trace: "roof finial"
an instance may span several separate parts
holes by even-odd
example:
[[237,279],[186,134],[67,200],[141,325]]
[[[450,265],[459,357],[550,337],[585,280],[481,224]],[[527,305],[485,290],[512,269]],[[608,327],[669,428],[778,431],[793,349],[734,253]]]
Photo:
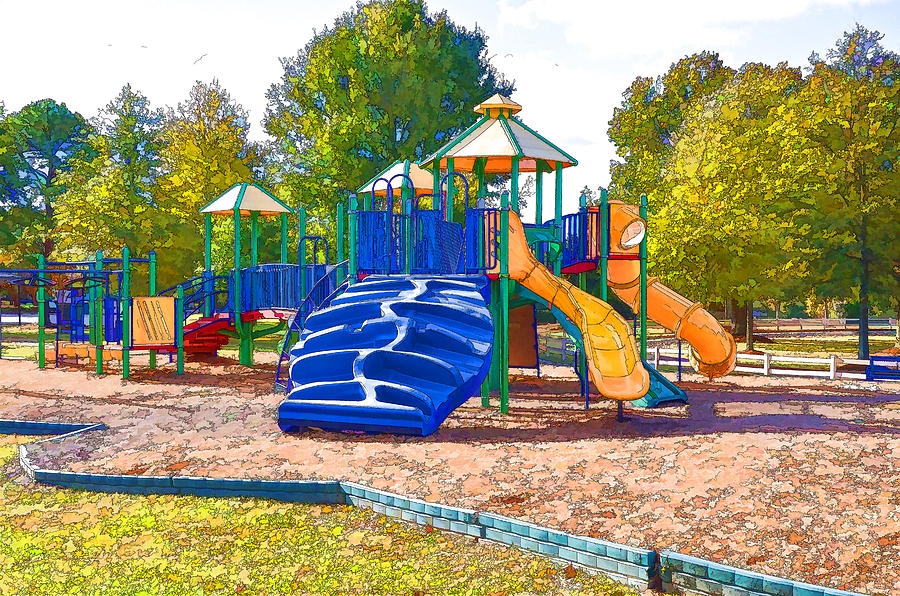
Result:
[[522,110],[522,106],[513,101],[509,98],[497,93],[475,107],[474,112],[494,118],[498,118],[501,114],[508,118]]

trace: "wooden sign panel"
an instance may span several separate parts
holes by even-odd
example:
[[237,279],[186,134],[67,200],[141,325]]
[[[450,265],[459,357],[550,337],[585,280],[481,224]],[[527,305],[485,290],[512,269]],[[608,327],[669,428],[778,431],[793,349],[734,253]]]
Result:
[[133,347],[175,345],[176,320],[175,313],[175,297],[134,297],[132,304],[132,329]]

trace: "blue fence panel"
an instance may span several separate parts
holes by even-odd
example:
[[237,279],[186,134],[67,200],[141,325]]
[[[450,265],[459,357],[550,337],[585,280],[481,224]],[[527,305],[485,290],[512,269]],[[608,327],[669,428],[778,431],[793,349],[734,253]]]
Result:
[[597,263],[599,248],[599,211],[583,211],[578,213],[562,216],[562,267],[565,268],[572,265],[589,262]]
[[103,320],[105,341],[109,343],[120,343],[122,340],[121,299],[116,295],[111,297],[105,297],[103,303]]
[[265,264],[241,269],[241,308],[243,312],[251,312],[268,309],[284,309],[295,310],[299,308],[303,300],[300,289],[301,266],[293,264]]
[[363,273],[388,273],[389,256],[386,237],[388,213],[384,211],[358,211],[357,216],[358,235],[357,240],[357,258],[358,270]]
[[465,235],[463,226],[455,222],[451,222],[441,221],[441,242],[438,247],[441,251],[441,274],[448,274],[462,273],[465,266],[464,260],[465,246]]
[[498,263],[499,247],[499,209],[466,209],[465,243],[465,273],[483,273],[496,267]]

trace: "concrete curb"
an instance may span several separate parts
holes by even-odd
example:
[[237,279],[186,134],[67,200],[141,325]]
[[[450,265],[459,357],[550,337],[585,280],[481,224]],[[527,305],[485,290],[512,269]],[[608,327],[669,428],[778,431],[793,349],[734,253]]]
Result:
[[[105,492],[151,495],[171,494],[210,497],[251,497],[293,502],[350,505],[366,508],[394,518],[512,546],[601,572],[615,580],[640,590],[659,589],[667,593],[711,596],[864,596],[857,593],[843,591],[756,573],[669,551],[658,552],[567,533],[496,514],[432,503],[346,481],[285,481],[179,476],[153,476],[85,474],[38,468],[29,461],[28,444],[19,445],[19,462],[26,474],[34,481],[69,488]],[[66,434],[33,443],[58,440],[87,431],[106,429],[105,425],[27,423],[19,421],[0,421],[0,434],[13,434],[3,429],[11,428],[42,429],[29,434],[53,434],[47,430],[54,426]]]

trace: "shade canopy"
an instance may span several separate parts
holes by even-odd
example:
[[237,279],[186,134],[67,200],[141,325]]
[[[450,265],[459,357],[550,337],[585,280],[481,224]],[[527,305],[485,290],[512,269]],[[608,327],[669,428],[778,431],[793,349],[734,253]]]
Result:
[[220,214],[231,215],[237,207],[242,215],[248,215],[254,212],[264,215],[278,215],[284,213],[293,213],[293,210],[260,186],[250,183],[237,183],[223,194],[200,210],[200,213]]
[[[409,188],[409,182],[403,175],[409,176],[414,187],[416,196],[423,194],[431,194],[433,190],[433,173],[423,169],[415,163],[408,160],[398,160],[366,182],[358,189],[356,193],[367,193],[372,192],[374,182],[375,186],[374,196],[385,197],[387,193],[387,185],[384,180],[390,181],[392,193],[395,197],[400,197],[404,188]],[[384,179],[377,183],[378,179]]]
[[513,159],[518,159],[520,172],[536,172],[539,165],[543,171],[554,171],[558,164],[563,168],[578,165],[574,158],[530,128],[514,116],[522,107],[500,94],[496,94],[475,108],[482,116],[475,124],[437,151],[420,162],[423,168],[432,168],[436,162],[441,169],[447,169],[447,159],[454,158],[453,171],[474,171],[478,160],[484,160],[484,173],[510,173]]

